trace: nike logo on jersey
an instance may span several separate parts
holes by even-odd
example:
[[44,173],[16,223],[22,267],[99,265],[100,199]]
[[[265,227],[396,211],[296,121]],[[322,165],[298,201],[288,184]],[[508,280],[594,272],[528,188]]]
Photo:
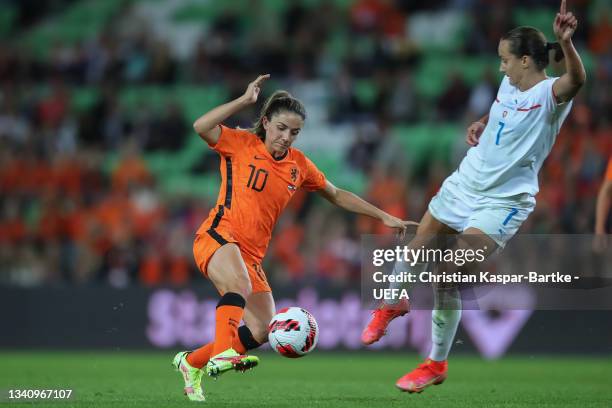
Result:
[[266,160],[266,158],[261,156],[255,155],[254,158],[256,160]]

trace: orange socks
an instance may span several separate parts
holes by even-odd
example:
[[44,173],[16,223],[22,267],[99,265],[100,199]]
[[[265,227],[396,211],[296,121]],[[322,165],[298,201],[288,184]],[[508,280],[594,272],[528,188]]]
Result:
[[[256,341],[247,326],[241,326],[238,330],[238,336],[234,338],[232,345],[233,349],[240,354],[244,354],[248,350],[259,347],[261,344]],[[213,355],[213,348],[214,342],[211,342],[187,355],[187,362],[193,367],[200,368],[204,367]]]
[[231,347],[234,340],[237,336],[237,330],[243,316],[246,302],[244,298],[239,293],[228,292],[223,295],[218,304],[216,310],[216,320],[214,345],[212,351],[212,357],[225,351]]
[[204,366],[211,356],[214,356],[230,348],[234,345],[234,340],[239,340],[237,334],[238,327],[242,319],[246,302],[243,296],[237,293],[229,292],[223,295],[217,305],[216,312],[215,337],[214,341],[189,354],[187,358],[187,362],[194,367],[200,368]]
[[[188,354],[187,358],[187,362],[193,367],[198,368],[203,368],[208,362],[213,355],[212,353],[214,342],[211,342],[192,352]],[[246,353],[246,348],[242,344],[239,338],[235,338],[232,347],[237,353],[242,354]]]
[[211,342],[193,351],[187,355],[186,359],[187,363],[193,367],[198,368],[203,368],[207,363],[210,359],[214,343],[215,342]]

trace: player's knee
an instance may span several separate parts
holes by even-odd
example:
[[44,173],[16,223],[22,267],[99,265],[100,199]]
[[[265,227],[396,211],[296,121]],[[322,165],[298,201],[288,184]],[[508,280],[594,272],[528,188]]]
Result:
[[232,292],[239,294],[246,299],[249,297],[252,292],[252,288],[250,280],[247,274],[235,273],[231,274],[228,274],[223,277],[223,279],[217,279],[213,281],[218,290],[222,293]]

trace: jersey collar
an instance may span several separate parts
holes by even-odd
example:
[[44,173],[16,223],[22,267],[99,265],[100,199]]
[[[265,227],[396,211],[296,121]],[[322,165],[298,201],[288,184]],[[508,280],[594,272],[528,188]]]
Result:
[[264,142],[260,139],[258,137],[258,139],[260,143],[260,149],[265,156],[267,157],[274,162],[280,162],[284,160],[288,155],[289,151],[292,148],[288,148],[284,154],[279,158],[278,159],[273,157],[270,153],[265,146]]

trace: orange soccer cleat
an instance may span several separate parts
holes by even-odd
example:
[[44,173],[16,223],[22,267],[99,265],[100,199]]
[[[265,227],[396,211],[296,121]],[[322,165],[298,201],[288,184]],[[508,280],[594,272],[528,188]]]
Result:
[[421,364],[414,370],[397,380],[396,385],[400,390],[409,392],[410,393],[420,393],[426,388],[431,385],[438,385],[444,382],[447,377],[448,365],[447,361],[435,361],[428,358],[425,362]]
[[410,304],[408,300],[403,300],[395,305],[389,305],[382,303],[380,307],[372,312],[372,318],[363,331],[361,338],[363,344],[369,345],[379,340],[386,334],[386,330],[390,322],[397,317],[402,316],[409,312]]

